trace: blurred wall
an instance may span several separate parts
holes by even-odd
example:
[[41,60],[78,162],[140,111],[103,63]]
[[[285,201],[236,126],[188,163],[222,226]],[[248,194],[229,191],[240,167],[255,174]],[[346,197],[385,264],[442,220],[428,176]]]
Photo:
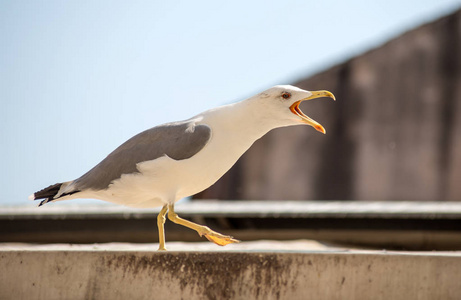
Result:
[[334,102],[329,99],[304,102],[301,108],[308,115],[323,124],[327,131],[325,136],[308,127],[298,126],[274,130],[257,142],[253,146],[228,173],[213,186],[199,194],[195,198],[234,199],[287,199],[340,200],[454,200],[461,201],[461,10],[453,14],[404,34],[375,49],[321,73],[296,83],[299,87],[310,90],[326,89],[332,91],[338,100]]

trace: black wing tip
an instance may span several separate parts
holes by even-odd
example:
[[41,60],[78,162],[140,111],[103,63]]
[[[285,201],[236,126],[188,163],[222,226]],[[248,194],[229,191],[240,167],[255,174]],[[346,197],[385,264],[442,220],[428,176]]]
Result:
[[62,183],[57,183],[49,186],[39,191],[38,191],[31,195],[29,197],[30,200],[35,200],[44,199],[39,203],[38,207],[39,207],[47,203],[52,201],[59,191],[62,185]]
[[[80,192],[78,189],[77,191],[69,192],[70,193],[65,193],[61,195],[55,199],[54,196],[47,197],[47,198],[41,201],[40,202],[38,206],[39,207],[50,202],[57,200],[62,197],[74,194]],[[40,198],[36,197],[32,200],[36,200],[43,199],[43,197]],[[35,195],[34,193],[33,195]]]
[[50,198],[48,198],[46,199],[41,201],[38,206],[39,207],[49,202],[50,202]]
[[53,198],[59,191],[59,190],[61,187],[62,183],[57,183],[53,185],[51,185],[41,190],[36,192],[33,194],[34,200],[49,198]]

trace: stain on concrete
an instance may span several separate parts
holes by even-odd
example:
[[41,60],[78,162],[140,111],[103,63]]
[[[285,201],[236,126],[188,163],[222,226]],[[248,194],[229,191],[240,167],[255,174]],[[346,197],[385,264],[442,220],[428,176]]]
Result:
[[[164,271],[159,279],[168,282],[178,282],[182,294],[186,295],[193,290],[203,295],[204,299],[233,299],[238,295],[246,293],[254,299],[280,299],[281,290],[297,288],[290,281],[290,269],[291,261],[281,260],[278,254],[228,253],[224,252],[205,254],[201,253],[179,252],[168,252],[166,253],[148,253],[144,255],[134,254],[115,255],[108,257],[104,257],[105,272],[111,272],[110,269],[121,270],[128,276],[146,276],[146,274],[158,274],[159,269]],[[267,289],[268,285],[272,289]]]

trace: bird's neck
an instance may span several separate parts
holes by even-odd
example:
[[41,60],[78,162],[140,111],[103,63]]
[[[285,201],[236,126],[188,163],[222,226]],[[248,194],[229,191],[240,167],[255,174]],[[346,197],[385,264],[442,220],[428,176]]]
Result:
[[230,135],[235,134],[243,138],[244,137],[251,140],[253,142],[261,137],[274,128],[273,122],[270,122],[258,108],[257,103],[246,100],[243,101],[219,107],[210,111],[206,112],[205,117],[206,121],[213,122],[213,126],[218,126],[225,132]]

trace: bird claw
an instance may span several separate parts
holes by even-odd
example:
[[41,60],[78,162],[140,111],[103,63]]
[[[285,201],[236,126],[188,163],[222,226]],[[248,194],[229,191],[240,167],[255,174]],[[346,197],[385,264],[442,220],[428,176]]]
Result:
[[208,233],[203,235],[210,241],[220,246],[224,246],[231,243],[238,243],[241,241],[234,239],[234,238],[230,236],[226,236],[215,232],[211,232],[213,233]]

